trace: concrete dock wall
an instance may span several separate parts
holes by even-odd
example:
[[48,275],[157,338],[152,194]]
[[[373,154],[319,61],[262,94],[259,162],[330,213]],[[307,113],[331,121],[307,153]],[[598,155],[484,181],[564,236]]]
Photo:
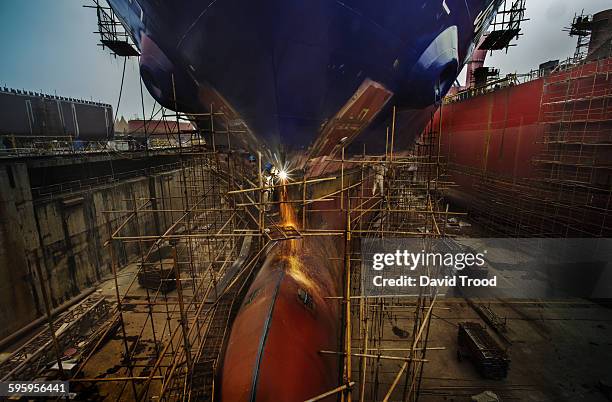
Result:
[[[182,208],[178,186],[180,171],[175,170],[121,181],[87,191],[65,194],[33,200],[27,166],[19,163],[0,165],[0,340],[44,314],[44,303],[40,291],[40,283],[45,284],[54,308],[94,285],[103,277],[111,274],[111,261],[109,245],[104,246],[110,235],[126,218],[134,208],[133,199],[139,206],[153,198],[164,198],[156,202],[159,209],[178,210]],[[156,234],[165,229],[180,216],[180,212],[167,212],[156,215],[145,210],[138,215],[138,228],[135,219],[122,229],[121,235]],[[139,255],[138,243],[132,242],[127,245],[115,244],[115,254],[121,266]],[[107,213],[119,210],[123,213]],[[36,275],[40,271],[43,277]]]

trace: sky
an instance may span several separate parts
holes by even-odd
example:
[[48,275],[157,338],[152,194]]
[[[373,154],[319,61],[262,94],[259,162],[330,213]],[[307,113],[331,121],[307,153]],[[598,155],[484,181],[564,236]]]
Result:
[[[123,58],[112,56],[108,50],[103,50],[98,43],[96,10],[82,6],[94,4],[89,0],[0,0],[0,51],[2,55],[0,62],[0,86],[97,101],[110,104],[116,110],[120,87],[123,64]],[[124,87],[118,115],[124,115],[128,119],[142,116],[138,62],[137,58],[127,59]],[[145,100],[145,113],[150,115],[154,102],[143,85]]]
[[[116,109],[120,88],[123,59],[114,57],[106,50],[97,45],[98,41],[95,10],[81,6],[94,3],[88,0],[0,0],[0,49],[2,56],[0,63],[0,85],[9,87],[109,103]],[[526,72],[551,59],[563,59],[574,53],[575,39],[569,38],[562,28],[568,26],[576,12],[592,13],[611,7],[609,0],[527,0],[526,18],[531,19],[523,23],[523,35],[516,46],[510,48],[507,54],[503,51],[499,51],[488,57],[485,64],[499,68],[502,75],[513,72]],[[131,58],[127,61],[124,87],[118,114],[128,119],[142,116],[138,62],[136,58]],[[145,114],[150,115],[154,102],[144,87]],[[458,79],[463,84],[464,73]]]
[[[569,26],[575,14],[584,11],[585,14],[592,14],[612,7],[610,0],[527,0],[525,16],[529,20],[521,23],[522,34],[517,41],[513,41],[517,46],[511,46],[506,54],[505,50],[494,52],[488,55],[484,65],[499,68],[501,77],[509,73],[527,73],[532,69],[536,69],[541,63],[551,60],[562,60],[573,55],[576,45],[576,38],[570,38],[563,28]],[[463,85],[465,78],[465,72],[462,72],[459,81]]]

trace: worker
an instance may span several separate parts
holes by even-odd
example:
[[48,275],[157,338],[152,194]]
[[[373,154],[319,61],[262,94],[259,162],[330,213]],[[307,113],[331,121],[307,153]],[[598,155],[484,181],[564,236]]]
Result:
[[374,183],[372,195],[376,195],[377,188],[381,189],[380,190],[380,195],[384,197],[384,180],[386,169],[384,162],[379,164],[375,164],[373,168],[375,177],[374,178]]
[[416,160],[414,160],[409,164],[408,171],[412,176],[412,181],[413,183],[417,181],[417,175],[418,165]]
[[263,200],[266,210],[268,212],[271,206],[267,204],[273,200],[274,185],[276,180],[276,176],[278,175],[278,170],[272,164],[268,162],[265,166],[263,174],[263,183],[264,187],[263,196]]

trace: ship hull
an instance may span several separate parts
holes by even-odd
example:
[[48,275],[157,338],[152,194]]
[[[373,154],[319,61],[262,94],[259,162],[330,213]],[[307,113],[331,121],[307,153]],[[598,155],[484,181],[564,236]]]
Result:
[[337,386],[339,369],[337,356],[320,354],[322,350],[339,350],[339,302],[328,297],[338,295],[341,268],[333,257],[339,255],[340,246],[329,240],[324,242],[313,238],[281,242],[270,253],[250,288],[234,322],[224,357],[220,379],[219,399],[225,401],[303,401],[329,390]]
[[539,78],[518,85],[498,84],[501,88],[476,89],[471,97],[469,92],[457,96],[462,99],[445,104],[436,114],[432,124],[441,134],[440,145],[441,156],[447,162],[449,177],[457,186],[447,191],[447,196],[458,206],[471,212],[473,219],[480,220],[483,227],[504,235],[571,236],[581,237],[587,235],[607,236],[612,232],[612,223],[609,212],[612,157],[609,146],[612,142],[612,109],[606,99],[612,87],[608,76],[612,71],[612,57],[568,66]]
[[[183,1],[180,5],[142,0],[138,3],[121,0],[108,0],[112,7],[130,28],[141,53],[141,74],[150,93],[164,106],[195,114],[213,109],[224,112],[233,123],[242,121],[253,135],[238,135],[236,144],[268,150],[273,153],[296,151],[305,152],[325,130],[334,141],[338,135],[330,127],[367,81],[372,82],[390,94],[383,103],[378,98],[342,118],[355,126],[348,138],[354,138],[373,122],[391,97],[398,108],[418,111],[432,104],[447,92],[471,50],[473,41],[493,14],[495,2],[491,0],[452,0],[418,3],[396,0],[382,7],[377,3],[364,0],[341,2],[322,0],[307,2],[272,0],[261,2],[229,0],[211,2]],[[413,138],[422,127],[411,126],[398,135]],[[384,130],[369,137],[369,141],[385,142]]]
[[[218,123],[231,128],[247,128],[231,138],[232,147],[262,151],[271,162],[303,162],[297,166],[304,167],[308,159],[322,161],[342,147],[362,138],[369,151],[385,149],[389,110],[395,106],[399,116],[395,138],[396,147],[411,144],[430,116],[433,106],[448,91],[477,40],[492,18],[499,0],[387,1],[384,5],[370,0],[318,1],[275,0],[255,1],[236,0],[163,2],[148,0],[107,0],[129,29],[141,53],[140,68],[145,87],[162,106],[190,114],[204,133]],[[259,271],[233,323],[220,372],[219,399],[225,401],[303,401],[338,386],[338,356],[321,355],[320,350],[340,351],[339,330],[342,321],[337,300],[327,298],[342,295],[340,282],[342,247],[327,238],[307,236],[303,239],[280,242]],[[212,111],[224,114],[220,121],[201,115]],[[310,170],[325,174],[319,163]],[[320,229],[330,222],[320,222]]]
[[446,104],[442,108],[442,126],[439,122],[440,111],[436,112],[432,125],[441,132],[441,149],[442,155],[453,169],[453,181],[459,185],[462,193],[475,193],[473,186],[479,182],[482,174],[513,179],[533,177],[535,173],[534,166],[531,161],[542,149],[542,138],[544,127],[541,118],[541,104],[543,85],[543,79],[541,78],[521,85],[503,88],[489,94],[474,97],[468,100]]

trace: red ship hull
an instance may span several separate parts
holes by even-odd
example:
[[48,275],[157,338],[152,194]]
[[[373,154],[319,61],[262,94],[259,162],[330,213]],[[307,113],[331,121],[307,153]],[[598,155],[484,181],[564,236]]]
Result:
[[221,379],[220,400],[236,402],[243,401],[304,401],[337,386],[339,369],[337,356],[320,354],[320,350],[338,350],[339,341],[340,311],[337,301],[326,297],[339,295],[338,287],[341,268],[335,258],[339,249],[333,241],[311,238],[279,242],[269,255],[249,290],[234,322],[224,358]]
[[453,204],[464,208],[494,232],[517,235],[548,236],[602,236],[612,234],[612,217],[610,213],[610,190],[612,183],[612,105],[609,101],[612,90],[612,57],[571,65],[563,65],[554,72],[525,83],[513,85],[499,80],[500,89],[494,86],[461,93],[443,104],[425,133],[440,132],[440,153],[447,163],[448,175],[458,186],[447,194]]
[[[481,182],[481,175],[486,174],[510,179],[530,177],[534,175],[533,165],[529,162],[543,149],[541,143],[544,130],[540,115],[543,81],[542,78],[524,84],[500,89],[488,94],[477,96],[467,100],[443,105],[436,113],[433,124],[436,130],[441,130],[441,154],[445,158],[452,173],[452,179],[459,187],[462,196],[466,197],[474,193],[473,185]],[[438,124],[442,112],[442,126]]]

